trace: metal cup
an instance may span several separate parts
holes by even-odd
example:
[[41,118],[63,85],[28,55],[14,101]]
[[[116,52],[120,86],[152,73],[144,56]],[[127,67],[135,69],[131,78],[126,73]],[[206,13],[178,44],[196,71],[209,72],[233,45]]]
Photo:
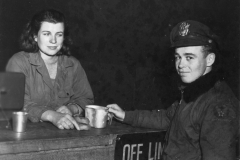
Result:
[[85,109],[85,117],[89,119],[89,124],[91,127],[98,128],[102,128],[106,127],[108,118],[108,108],[100,106],[94,105],[87,105]]
[[26,128],[27,119],[27,115],[28,113],[20,111],[18,112],[13,112],[12,115],[12,123],[13,131],[18,132],[25,132]]

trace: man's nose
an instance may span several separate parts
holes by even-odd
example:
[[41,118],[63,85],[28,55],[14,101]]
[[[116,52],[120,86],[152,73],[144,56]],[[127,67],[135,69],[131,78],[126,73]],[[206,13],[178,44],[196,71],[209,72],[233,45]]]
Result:
[[180,59],[178,64],[178,68],[183,68],[185,66],[185,62],[184,59]]

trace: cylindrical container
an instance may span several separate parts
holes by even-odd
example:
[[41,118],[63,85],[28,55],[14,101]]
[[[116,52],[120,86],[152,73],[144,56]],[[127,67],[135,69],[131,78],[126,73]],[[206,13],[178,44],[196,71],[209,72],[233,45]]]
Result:
[[102,128],[106,127],[108,116],[108,108],[100,106],[94,105],[87,105],[85,109],[85,117],[89,119],[89,124],[91,127],[98,128]]
[[13,131],[18,132],[25,132],[26,128],[27,118],[27,113],[25,112],[20,111],[18,112],[13,112],[12,115],[12,123]]

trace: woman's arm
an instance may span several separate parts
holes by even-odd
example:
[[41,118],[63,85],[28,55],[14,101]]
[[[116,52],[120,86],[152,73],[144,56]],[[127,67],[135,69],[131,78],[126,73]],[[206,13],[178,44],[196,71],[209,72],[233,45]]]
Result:
[[29,117],[27,118],[33,122],[39,122],[43,113],[48,110],[53,110],[51,107],[43,105],[40,105],[35,102],[34,103],[31,99],[30,90],[30,80],[29,76],[30,68],[30,64],[28,60],[28,56],[27,53],[23,52],[18,52],[20,53],[17,53],[10,58],[7,64],[6,69],[7,72],[19,72],[24,74],[26,78],[25,79],[25,88],[24,103],[23,110],[24,110],[29,113]]
[[70,101],[66,104],[69,109],[74,113],[72,114],[79,114],[81,115],[86,105],[89,105],[94,103],[94,98],[92,90],[90,85],[86,74],[79,61],[75,59],[74,63],[75,67],[73,75],[73,86],[72,88],[74,93]]

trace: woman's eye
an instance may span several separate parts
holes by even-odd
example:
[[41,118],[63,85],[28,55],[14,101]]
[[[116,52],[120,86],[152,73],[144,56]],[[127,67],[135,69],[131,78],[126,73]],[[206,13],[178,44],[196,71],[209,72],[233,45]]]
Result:
[[189,60],[193,59],[193,57],[187,56],[186,59]]
[[64,35],[62,34],[57,34],[58,37],[62,37]]
[[43,35],[49,36],[51,34],[49,33],[43,33]]

